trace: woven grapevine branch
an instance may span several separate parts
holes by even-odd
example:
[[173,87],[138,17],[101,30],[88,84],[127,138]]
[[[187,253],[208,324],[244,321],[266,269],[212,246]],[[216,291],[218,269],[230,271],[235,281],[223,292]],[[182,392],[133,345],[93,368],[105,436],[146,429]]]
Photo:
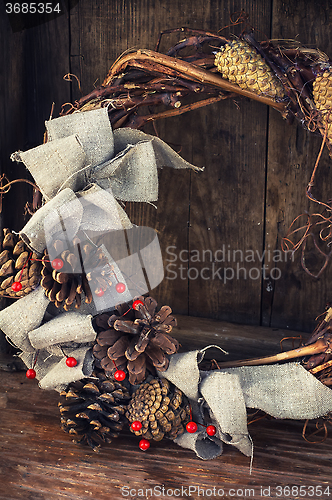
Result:
[[[318,50],[308,49],[297,44],[286,46],[269,41],[258,43],[250,33],[243,33],[237,41],[199,30],[199,34],[191,36],[175,45],[165,54],[145,49],[126,52],[115,61],[102,85],[77,101],[67,109],[63,106],[62,114],[68,114],[78,110],[85,110],[108,105],[110,118],[113,128],[125,127],[140,128],[148,122],[189,111],[194,108],[204,106],[218,100],[241,96],[253,99],[271,106],[279,111],[286,118],[296,117],[311,130],[318,128],[324,133],[321,114],[314,101],[312,82],[329,67],[329,58]],[[150,112],[145,115],[138,113],[140,107],[165,105],[166,110],[159,112]],[[266,78],[271,81],[269,87],[263,86]],[[187,31],[198,32],[187,28],[181,28],[182,32]],[[188,97],[192,98],[190,104],[185,105]],[[211,96],[208,101],[200,97]],[[229,65],[233,66],[233,72],[229,70]]]
[[[296,118],[309,132],[319,131],[332,157],[332,118],[330,112],[332,101],[332,73],[330,69],[331,59],[319,49],[308,48],[296,42],[267,40],[262,42],[256,41],[251,32],[243,32],[238,39],[228,39],[222,36],[202,30],[193,30],[189,28],[178,28],[164,32],[160,35],[155,51],[143,49],[126,52],[117,59],[110,69],[102,85],[77,101],[69,109],[64,105],[62,114],[88,110],[109,105],[109,116],[113,128],[126,127],[139,129],[150,122],[177,115],[227,99],[246,97],[268,105],[279,111],[290,123]],[[323,207],[323,212],[310,215],[303,226],[295,228],[298,218],[294,220],[282,242],[282,247],[285,251],[302,249],[301,265],[309,276],[318,278],[326,268],[332,254],[328,245],[332,240],[331,204],[318,201],[312,192],[318,161],[306,192],[307,198]],[[169,49],[165,55],[159,52],[161,36],[176,31],[190,35]],[[308,269],[306,254],[309,238],[313,241],[318,269]]]

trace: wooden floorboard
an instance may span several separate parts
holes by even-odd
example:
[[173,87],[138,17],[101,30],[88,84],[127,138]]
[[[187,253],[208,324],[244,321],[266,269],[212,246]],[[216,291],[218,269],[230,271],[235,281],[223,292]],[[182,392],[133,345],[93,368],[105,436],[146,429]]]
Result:
[[[85,500],[90,499],[105,500],[127,498],[187,498],[196,499],[204,497],[221,498],[221,490],[230,497],[261,499],[265,497],[276,498],[328,498],[327,495],[310,495],[309,487],[323,486],[323,491],[330,484],[332,495],[331,468],[330,462],[332,443],[332,438],[328,437],[322,444],[310,444],[301,437],[303,422],[278,420],[265,418],[248,426],[254,445],[254,458],[250,475],[250,459],[231,447],[225,446],[223,455],[212,461],[199,460],[191,451],[185,450],[168,441],[154,442],[147,452],[139,451],[137,438],[127,432],[97,453],[72,443],[69,436],[60,429],[57,405],[58,397],[57,392],[41,391],[36,381],[27,381],[24,372],[9,372],[1,371],[2,381],[0,392],[0,500],[53,500],[62,499]],[[278,350],[278,339],[287,332],[236,325],[193,318],[179,317],[179,328],[177,334],[183,348],[203,346],[214,338],[226,349],[240,343],[243,355],[251,344],[254,353],[256,341],[260,351]],[[285,486],[302,486],[302,496],[290,493]]]

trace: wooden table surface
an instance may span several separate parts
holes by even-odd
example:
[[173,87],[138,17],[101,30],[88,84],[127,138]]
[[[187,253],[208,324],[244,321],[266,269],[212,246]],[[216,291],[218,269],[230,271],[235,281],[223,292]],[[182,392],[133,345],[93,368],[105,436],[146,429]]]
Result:
[[[250,459],[231,447],[225,446],[223,455],[211,461],[199,460],[192,452],[181,448],[169,441],[154,442],[146,453],[139,450],[137,438],[127,432],[97,453],[72,443],[70,437],[60,429],[57,405],[58,393],[39,390],[37,382],[26,379],[24,372],[13,372],[1,371],[2,381],[0,392],[0,500],[51,500],[66,499],[81,500],[94,499],[98,500],[152,498],[223,498],[281,498],[290,499],[301,498],[328,499],[332,495],[331,462],[332,438],[328,437],[322,444],[310,444],[301,437],[303,422],[279,420],[265,418],[249,425],[249,429],[254,445],[254,455],[252,471],[250,475]],[[182,317],[179,321],[178,337],[181,341],[183,349],[206,345],[214,338],[216,344],[233,351],[238,344],[242,353],[252,356],[277,352],[279,339],[293,332],[263,328],[245,327],[207,320]]]

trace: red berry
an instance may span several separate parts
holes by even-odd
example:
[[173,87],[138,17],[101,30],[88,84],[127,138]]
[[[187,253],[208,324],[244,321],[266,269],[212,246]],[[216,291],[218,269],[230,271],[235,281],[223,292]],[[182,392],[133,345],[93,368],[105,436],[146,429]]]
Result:
[[148,449],[150,446],[150,442],[146,439],[141,439],[139,443],[139,448],[144,451]]
[[119,381],[123,381],[126,377],[126,373],[122,370],[116,370],[116,373],[115,371],[114,376],[115,380]]
[[101,288],[97,288],[99,289],[95,290],[95,295],[99,296],[97,297],[102,297],[104,294],[105,293],[103,289]]
[[76,358],[72,357],[67,357],[66,361],[66,365],[69,367],[75,367],[77,365],[77,361]]
[[26,372],[26,377],[29,379],[34,379],[36,376],[36,371],[33,369],[28,369]]
[[131,425],[131,429],[134,431],[139,431],[142,427],[142,423],[139,421],[133,421]]
[[142,301],[140,300],[135,300],[132,305],[132,307],[134,310],[138,310],[138,306],[140,305],[144,305]]
[[124,293],[126,289],[126,285],[124,283],[120,282],[118,282],[115,287],[115,288],[118,294],[119,293]]
[[55,258],[51,263],[51,267],[52,265],[53,269],[58,270],[62,269],[63,265],[64,265],[63,260],[59,258]]
[[15,292],[20,292],[18,291],[22,290],[22,284],[19,282],[13,282],[11,286],[12,290]]
[[186,428],[187,432],[191,433],[195,433],[197,430],[197,424],[195,422],[191,421],[187,423]]
[[216,427],[213,425],[209,425],[208,427],[207,425],[206,431],[209,436],[214,436],[216,433]]

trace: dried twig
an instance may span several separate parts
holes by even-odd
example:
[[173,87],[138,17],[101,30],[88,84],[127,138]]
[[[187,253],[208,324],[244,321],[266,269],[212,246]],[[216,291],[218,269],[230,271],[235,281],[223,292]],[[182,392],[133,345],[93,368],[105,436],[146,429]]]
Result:
[[116,76],[116,75],[125,71],[128,66],[143,68],[153,68],[157,70],[161,67],[172,70],[174,71],[176,75],[202,83],[211,85],[219,89],[238,94],[266,104],[273,107],[284,114],[287,107],[285,103],[277,102],[268,97],[259,95],[247,90],[242,89],[237,85],[230,82],[212,73],[187,62],[164,55],[158,53],[147,49],[141,49],[132,53],[126,54],[115,63],[111,68],[102,86],[110,85]]
[[277,363],[279,362],[286,361],[297,358],[301,358],[307,356],[311,356],[318,353],[325,353],[327,349],[329,349],[332,344],[332,339],[326,338],[320,338],[313,344],[307,346],[303,346],[299,348],[289,351],[282,352],[275,355],[257,358],[227,362],[223,362],[219,363],[220,369],[235,367],[246,366],[253,366]]

